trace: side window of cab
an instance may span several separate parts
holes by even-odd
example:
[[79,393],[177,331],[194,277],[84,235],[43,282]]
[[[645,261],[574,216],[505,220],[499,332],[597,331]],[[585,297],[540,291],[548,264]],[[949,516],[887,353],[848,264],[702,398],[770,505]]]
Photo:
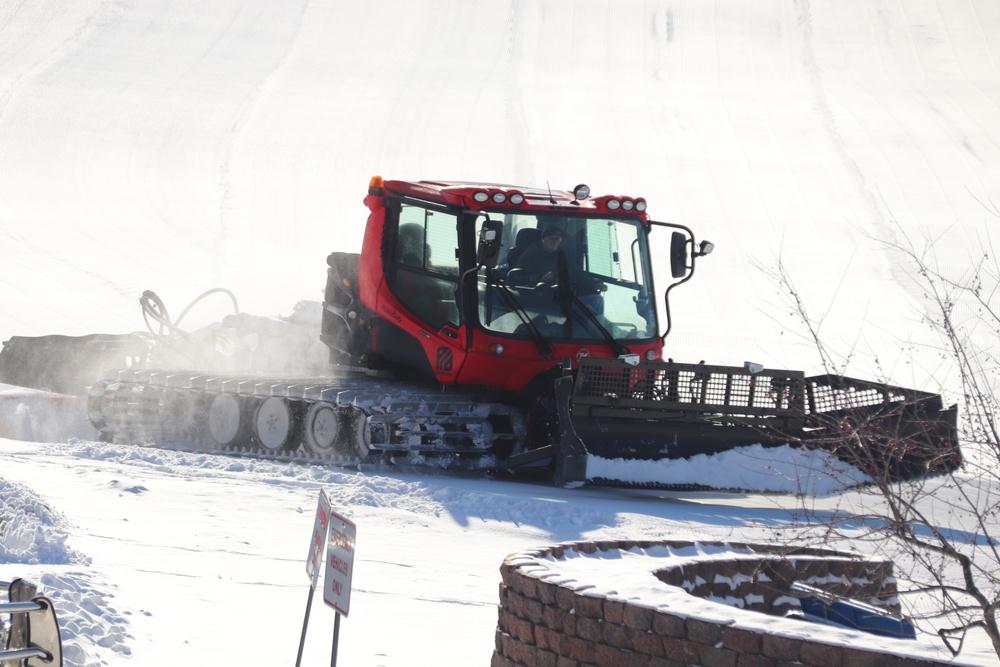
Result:
[[437,330],[446,324],[458,326],[458,310],[456,301],[459,267],[457,252],[457,218],[450,214],[401,203],[398,213],[394,242],[388,250],[391,261],[387,277],[390,290],[403,305],[430,328]]

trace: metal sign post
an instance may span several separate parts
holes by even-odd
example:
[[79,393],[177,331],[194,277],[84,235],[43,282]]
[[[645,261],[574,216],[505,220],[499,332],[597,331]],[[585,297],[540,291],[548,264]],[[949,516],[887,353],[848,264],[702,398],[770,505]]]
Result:
[[328,538],[332,509],[325,491],[321,488],[312,536],[310,543],[306,566],[307,574],[310,578],[310,585],[296,662],[296,667],[300,667],[314,593],[317,585],[325,546]]
[[356,536],[356,525],[350,520],[331,511],[330,516],[324,588],[324,601],[336,611],[331,662],[331,667],[336,667],[337,653],[339,638],[339,623],[341,615],[347,617],[349,610]]
[[324,561],[324,550],[326,554],[324,590],[324,602],[335,609],[335,617],[331,667],[336,667],[339,638],[340,616],[347,616],[349,611],[356,533],[356,524],[334,512],[325,490],[321,489],[306,566],[306,571],[310,578],[310,586],[296,663],[296,667],[300,667],[304,648],[305,640],[314,593],[319,579],[320,566]]

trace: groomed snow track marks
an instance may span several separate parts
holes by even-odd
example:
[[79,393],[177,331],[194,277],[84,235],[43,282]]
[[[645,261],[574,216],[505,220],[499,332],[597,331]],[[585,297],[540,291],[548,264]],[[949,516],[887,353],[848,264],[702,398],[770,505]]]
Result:
[[497,446],[508,451],[523,441],[523,421],[518,409],[468,394],[422,389],[406,383],[373,378],[357,372],[334,378],[274,378],[250,375],[214,375],[183,371],[120,371],[93,386],[88,399],[89,419],[106,440],[124,444],[154,445],[165,449],[216,453],[280,461],[349,466],[387,463],[447,469],[487,469],[497,467]]

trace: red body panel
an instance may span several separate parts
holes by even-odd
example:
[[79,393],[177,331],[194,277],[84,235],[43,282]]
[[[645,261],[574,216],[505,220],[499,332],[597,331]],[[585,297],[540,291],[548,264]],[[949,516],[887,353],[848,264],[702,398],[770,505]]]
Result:
[[382,239],[384,227],[385,213],[382,197],[374,195],[368,195],[364,202],[371,212],[367,221],[358,268],[359,291],[362,302],[377,313],[377,294],[384,284],[385,274],[381,254]]
[[[610,358],[614,356],[611,350],[605,345],[555,344],[553,352],[547,358],[541,355],[536,344],[530,341],[514,341],[491,336],[482,331],[475,331],[475,342],[460,376],[459,383],[490,386],[511,391],[520,391],[538,375],[560,365],[564,358],[570,359],[575,369],[580,359],[585,357]],[[659,356],[659,345],[629,346],[630,352],[642,355],[649,349],[654,349]],[[490,343],[502,343],[505,349],[503,355],[497,356],[489,352]]]

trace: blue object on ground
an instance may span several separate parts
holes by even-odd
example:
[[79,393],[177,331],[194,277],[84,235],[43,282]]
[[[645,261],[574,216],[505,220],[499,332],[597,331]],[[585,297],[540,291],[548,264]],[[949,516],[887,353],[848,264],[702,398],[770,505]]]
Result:
[[856,629],[878,635],[907,639],[916,639],[915,627],[908,619],[892,615],[886,610],[858,600],[838,597],[820,589],[796,582],[791,587],[792,592],[799,596],[802,612],[808,620]]

